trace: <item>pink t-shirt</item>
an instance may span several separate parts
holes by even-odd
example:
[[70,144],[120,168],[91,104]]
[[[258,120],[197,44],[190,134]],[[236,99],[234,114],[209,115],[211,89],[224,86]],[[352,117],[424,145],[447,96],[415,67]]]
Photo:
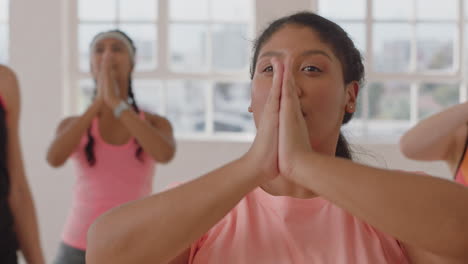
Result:
[[283,196],[273,196],[258,188],[245,197],[218,223],[202,237],[192,245],[190,255],[189,264],[238,264],[242,263],[273,264],[308,264],[312,263],[327,264],[407,264],[408,261],[398,241],[394,238],[381,232],[320,197],[311,199],[301,199]]
[[77,177],[74,189],[72,206],[66,222],[62,238],[66,244],[79,249],[85,250],[87,232],[92,223],[101,215],[107,211],[117,206],[149,195],[152,191],[153,176],[155,171],[155,162],[149,155],[144,152],[141,155],[143,162],[136,158],[136,154],[137,146],[134,139],[132,139],[124,145],[119,146],[107,144],[101,137],[98,128],[98,120],[97,118],[92,121],[91,132],[95,140],[94,149],[96,160],[96,164],[92,167],[89,166],[84,149],[88,141],[87,132],[83,137],[79,146],[72,157],[75,167]]

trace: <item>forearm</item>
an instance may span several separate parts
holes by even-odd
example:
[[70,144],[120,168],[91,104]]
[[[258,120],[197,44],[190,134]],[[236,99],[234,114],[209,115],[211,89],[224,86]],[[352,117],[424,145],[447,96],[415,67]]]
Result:
[[466,126],[468,123],[468,103],[464,103],[452,107],[442,112],[432,116],[422,121],[406,133],[403,136],[400,141],[400,146],[403,153],[410,158],[419,159],[437,159],[438,157],[431,158],[431,155],[438,153],[447,148],[451,141],[453,134],[462,126]]
[[100,102],[95,101],[78,119],[74,120],[58,134],[53,142],[49,148],[47,155],[47,159],[50,165],[57,167],[62,165],[76,148],[80,142],[81,138],[90,126],[91,122],[98,113],[101,106]]
[[311,152],[311,154],[301,156],[298,160],[294,180],[305,186],[366,222],[387,233],[409,244],[414,245],[440,255],[458,257],[467,254],[466,247],[468,243],[468,211],[465,207],[468,203],[468,189],[460,185],[439,178],[397,171],[383,170],[362,165],[346,160],[323,156]]
[[10,204],[14,218],[15,228],[20,248],[28,264],[43,264],[45,263],[40,243],[37,218],[31,193],[27,185],[22,188],[13,190],[13,191],[10,197]]
[[195,180],[175,188],[153,196],[149,198],[128,204],[113,210],[102,217],[93,225],[88,235],[88,249],[87,262],[91,264],[107,262],[112,263],[166,263],[188,247],[205,233],[233,208],[244,196],[258,185],[253,166],[240,159]]
[[175,144],[172,137],[166,136],[160,131],[156,128],[151,125],[148,121],[141,119],[135,111],[130,109],[121,113],[120,120],[137,140],[144,150],[149,154],[156,160],[160,162],[166,162],[172,159],[174,155],[175,151]]

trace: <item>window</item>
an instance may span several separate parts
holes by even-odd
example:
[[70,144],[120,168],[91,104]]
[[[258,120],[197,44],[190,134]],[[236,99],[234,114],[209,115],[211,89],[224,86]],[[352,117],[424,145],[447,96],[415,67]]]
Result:
[[71,71],[79,91],[78,109],[83,110],[91,101],[94,91],[94,82],[89,73],[89,45],[93,37],[99,32],[115,28],[119,28],[130,35],[137,44],[137,65],[133,84],[136,100],[140,108],[167,116],[171,121],[178,136],[191,138],[219,136],[223,138],[230,137],[251,138],[254,130],[254,125],[251,114],[247,110],[250,101],[249,60],[254,28],[254,0],[248,0],[110,0],[77,0],[76,10],[78,20],[77,31],[77,48],[71,51],[71,55],[76,57],[75,68]]
[[380,0],[318,0],[318,12],[341,25],[350,35],[363,55],[366,68],[366,86],[362,88],[355,118],[347,127],[348,133],[360,137],[389,140],[393,141],[417,121],[466,98],[466,75],[463,70],[467,62],[464,58],[464,21],[468,14],[468,0],[396,0],[392,1]]
[[0,0],[0,63],[7,63],[8,61],[9,47],[9,1],[7,0]]

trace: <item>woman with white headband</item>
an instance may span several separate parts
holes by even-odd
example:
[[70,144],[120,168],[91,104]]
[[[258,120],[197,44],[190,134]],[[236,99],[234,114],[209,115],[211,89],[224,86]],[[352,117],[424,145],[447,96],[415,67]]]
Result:
[[85,263],[86,237],[88,229],[95,219],[108,210],[121,204],[147,196],[151,193],[155,162],[167,163],[171,160],[175,152],[175,145],[172,129],[168,120],[160,116],[139,111],[133,94],[131,75],[134,69],[136,49],[131,39],[121,31],[114,30],[98,34],[91,43],[91,72],[97,86],[93,102],[82,115],[65,118],[58,127],[56,136],[47,153],[48,163],[54,167],[62,166],[68,158],[72,158],[76,164],[77,179],[74,188],[73,204],[62,237],[62,243],[55,261],[56,264],[66,264]]

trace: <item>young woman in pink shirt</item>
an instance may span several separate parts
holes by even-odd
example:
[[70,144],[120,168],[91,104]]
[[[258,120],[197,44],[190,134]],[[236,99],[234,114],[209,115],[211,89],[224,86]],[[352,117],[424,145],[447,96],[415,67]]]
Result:
[[342,124],[348,122],[355,110],[357,95],[365,73],[359,52],[347,35],[338,25],[315,14],[303,12],[276,20],[262,33],[256,42],[252,67],[252,96],[251,107],[257,127],[257,135],[249,151],[238,159],[199,178],[148,198],[120,207],[105,214],[94,223],[88,235],[87,264],[104,263],[182,263],[225,264],[254,263],[258,264],[285,263],[304,264],[308,263],[353,264],[440,263],[468,263],[468,209],[468,188],[437,178],[374,168],[353,162],[348,145],[339,130]]
[[158,115],[144,112],[137,107],[132,88],[132,74],[135,63],[135,47],[132,40],[123,32],[115,30],[101,33],[94,38],[91,45],[91,71],[97,85],[95,98],[83,115],[70,117],[63,120],[58,127],[57,134],[48,151],[47,158],[50,165],[58,168],[69,158],[73,158],[77,173],[72,207],[62,236],[63,242],[60,247],[55,263],[60,264],[85,263],[86,237],[89,226],[100,215],[112,208],[127,202],[145,197],[151,194],[155,162],[169,162],[175,153],[175,145],[171,126],[168,120]]

